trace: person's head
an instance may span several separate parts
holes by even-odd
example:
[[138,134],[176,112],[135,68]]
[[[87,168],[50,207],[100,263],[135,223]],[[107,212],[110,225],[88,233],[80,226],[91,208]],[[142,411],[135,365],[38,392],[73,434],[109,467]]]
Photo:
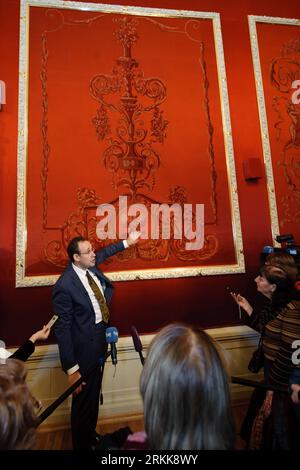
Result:
[[271,265],[277,267],[282,268],[291,276],[297,276],[298,272],[298,269],[296,263],[294,259],[289,253],[280,251],[278,252],[273,252],[267,255],[265,262],[265,265]]
[[32,396],[25,382],[26,376],[24,365],[20,360],[8,359],[6,364],[0,364],[0,450],[29,449],[33,447],[35,441],[36,431],[36,408],[37,402]]
[[96,258],[95,253],[91,244],[88,240],[81,236],[79,236],[72,239],[69,243],[67,249],[68,255],[71,261],[77,266],[83,269],[88,269],[95,266],[95,262]]
[[292,300],[295,293],[294,285],[296,280],[296,273],[292,270],[286,269],[282,267],[271,265],[265,265],[260,268],[260,273],[255,279],[258,291],[265,296],[270,299],[276,304],[281,304],[287,303]]
[[203,330],[179,324],[171,324],[160,331],[151,343],[140,381],[140,387],[144,405],[144,412],[145,428],[151,449],[187,450],[214,449],[227,449],[233,447],[234,437],[234,429],[231,411],[228,378],[219,353],[215,343]]

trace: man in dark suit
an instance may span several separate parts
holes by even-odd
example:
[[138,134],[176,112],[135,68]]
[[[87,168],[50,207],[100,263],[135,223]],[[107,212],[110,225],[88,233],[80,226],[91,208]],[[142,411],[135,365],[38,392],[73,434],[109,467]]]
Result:
[[[63,370],[68,374],[69,385],[73,384],[102,358],[104,363],[107,347],[105,336],[109,315],[108,305],[113,293],[113,287],[110,281],[96,266],[101,263],[107,258],[123,250],[138,241],[139,232],[132,232],[126,240],[109,246],[100,251],[95,253],[89,241],[82,237],[77,237],[70,241],[67,249],[70,260],[69,264],[54,286],[53,295],[53,304],[55,313],[60,316],[56,324],[55,331],[58,343],[61,361]],[[76,389],[73,395],[71,415],[73,449],[91,449],[97,436],[95,429],[97,424],[101,381],[100,365],[94,372],[89,375],[86,381]]]

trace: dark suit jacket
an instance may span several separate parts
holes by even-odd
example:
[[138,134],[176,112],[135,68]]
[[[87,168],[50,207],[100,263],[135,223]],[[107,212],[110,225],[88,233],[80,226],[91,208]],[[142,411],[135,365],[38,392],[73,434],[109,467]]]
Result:
[[[95,357],[95,347],[93,343],[95,339],[95,313],[89,296],[81,281],[70,263],[58,280],[54,287],[52,299],[53,301],[54,312],[59,316],[55,326],[55,332],[59,348],[61,361],[63,370],[66,371],[79,363],[80,369],[84,370],[94,365],[93,361],[98,360]],[[96,253],[96,266],[109,257],[124,249],[123,241],[115,244],[111,245]],[[113,286],[109,279],[96,267],[89,269],[96,274],[104,288],[104,292],[107,303],[109,303],[113,293]]]

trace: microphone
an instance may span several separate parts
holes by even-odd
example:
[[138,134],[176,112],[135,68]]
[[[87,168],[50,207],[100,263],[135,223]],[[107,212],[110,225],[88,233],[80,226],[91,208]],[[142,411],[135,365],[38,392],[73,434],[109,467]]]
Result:
[[111,354],[112,364],[115,365],[117,364],[117,353],[116,344],[118,340],[118,331],[116,327],[108,327],[105,334],[106,336],[106,342],[111,345]]
[[102,380],[105,360],[107,358],[100,357],[96,363],[83,375],[72,385],[66,390],[52,403],[39,415],[37,417],[37,421],[36,426],[38,426],[51,415],[56,408],[72,393],[76,390],[76,388],[90,376],[90,374],[100,367],[101,367],[100,383],[102,384]]
[[131,333],[133,341],[133,342],[136,352],[140,353],[139,354],[142,365],[144,365],[145,360],[142,353],[143,347],[140,338],[136,329],[135,326],[131,326]]

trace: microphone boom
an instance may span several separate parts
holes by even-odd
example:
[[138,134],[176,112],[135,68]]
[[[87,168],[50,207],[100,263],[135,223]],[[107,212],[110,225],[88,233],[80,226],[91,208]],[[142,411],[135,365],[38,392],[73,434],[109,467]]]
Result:
[[141,364],[144,365],[145,360],[142,353],[143,347],[140,338],[136,329],[135,326],[131,326],[131,333],[133,341],[133,342],[136,352],[138,352],[140,357]]

